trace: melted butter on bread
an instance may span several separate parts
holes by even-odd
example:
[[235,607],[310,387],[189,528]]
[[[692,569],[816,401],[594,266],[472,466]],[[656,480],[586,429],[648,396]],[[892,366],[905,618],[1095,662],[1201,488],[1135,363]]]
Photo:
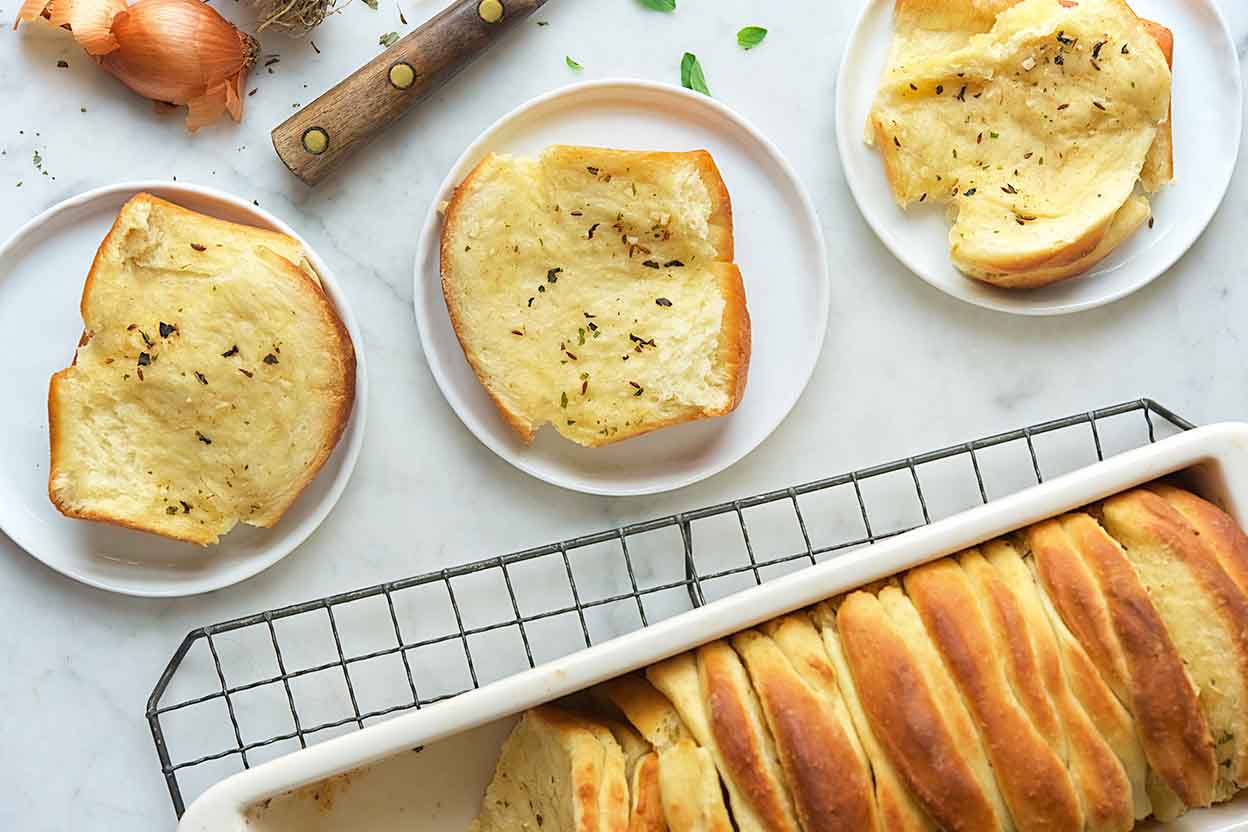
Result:
[[743,394],[750,351],[749,322],[740,272],[733,263],[732,219],[728,193],[710,156],[706,152],[656,153],[555,146],[534,159],[491,154],[463,181],[448,208],[440,253],[443,289],[451,319],[469,363],[512,428],[527,442],[545,422],[580,445],[599,446],[678,422],[724,414],[735,408]]
[[947,204],[951,221],[950,244],[954,264],[971,276],[999,285],[1021,287],[1042,285],[1081,273],[1119,244],[1150,216],[1147,199],[1134,193],[1137,180],[1154,189],[1169,179],[1169,130],[1170,74],[1166,51],[1169,32],[1139,19],[1122,0],[1024,0],[1017,2],[898,0],[895,37],[890,61],[870,116],[867,139],[880,149],[895,198],[902,207],[927,202]]

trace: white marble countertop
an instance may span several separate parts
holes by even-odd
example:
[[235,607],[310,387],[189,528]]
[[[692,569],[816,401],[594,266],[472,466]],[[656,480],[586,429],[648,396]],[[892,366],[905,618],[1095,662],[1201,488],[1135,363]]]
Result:
[[[1243,156],[1226,201],[1206,233],[1167,275],[1123,301],[1095,311],[1054,319],[1026,319],[984,311],[948,298],[911,275],[872,237],[845,188],[833,140],[833,88],[838,60],[858,3],[759,4],[750,0],[683,0],[673,17],[643,11],[633,0],[557,0],[526,26],[358,157],[347,171],[313,191],[294,180],[273,155],[267,132],[293,110],[374,55],[383,32],[405,32],[433,13],[435,0],[382,0],[379,11],[353,2],[307,42],[269,37],[264,48],[281,62],[253,74],[243,124],[221,124],[189,136],[179,116],[161,116],[92,65],[68,38],[39,26],[0,32],[0,238],[41,210],[77,192],[119,180],[169,177],[214,186],[257,201],[296,227],[334,268],[362,324],[372,380],[369,433],[353,482],[322,528],[286,561],[240,586],[199,598],[154,601],[119,597],[81,586],[50,571],[0,536],[0,821],[3,830],[171,829],[174,820],[144,715],[145,699],[184,633],[203,624],[626,522],[787,485],[973,437],[1146,394],[1198,423],[1248,418],[1241,323],[1248,318],[1243,232],[1248,215],[1248,156]],[[412,318],[410,277],[417,230],[436,186],[465,145],[495,118],[530,97],[582,78],[630,76],[676,82],[684,50],[698,52],[715,95],[765,129],[803,175],[819,209],[834,260],[830,330],[814,379],[791,416],[761,448],[726,473],[672,495],[614,500],[568,493],[532,480],[493,456],[466,431],[444,402],[426,367]],[[1243,58],[1248,45],[1248,5],[1221,0]],[[772,29],[763,48],[740,53],[733,33],[747,23]],[[0,19],[11,20],[18,4],[0,1]],[[583,74],[565,67],[565,54],[585,64]],[[245,20],[245,9],[230,3],[227,14]],[[47,177],[31,164],[38,152]]]

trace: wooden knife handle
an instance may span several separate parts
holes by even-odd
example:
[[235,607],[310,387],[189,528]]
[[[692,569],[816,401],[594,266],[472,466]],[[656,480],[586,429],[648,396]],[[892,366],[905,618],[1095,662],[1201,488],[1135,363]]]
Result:
[[543,5],[547,0],[458,0],[281,124],[271,133],[275,150],[290,171],[310,186],[318,183],[347,158],[414,105],[443,84],[509,30]]

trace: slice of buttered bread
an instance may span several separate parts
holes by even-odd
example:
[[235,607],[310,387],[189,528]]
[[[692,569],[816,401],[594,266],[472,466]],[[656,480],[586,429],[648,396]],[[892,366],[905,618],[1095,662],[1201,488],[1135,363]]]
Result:
[[1172,34],[1162,26],[1138,18],[1124,0],[896,0],[894,38],[889,63],[869,116],[868,141],[880,151],[894,196],[902,208],[919,203],[943,203],[951,219],[950,252],[955,265],[969,276],[999,286],[1017,288],[1041,286],[1085,272],[1135,232],[1151,215],[1147,197],[1135,192],[1137,181],[1151,193],[1173,178],[1170,110]]
[[579,445],[600,446],[672,424],[729,413],[744,393],[750,353],[750,327],[741,275],[733,261],[732,215],[728,192],[709,154],[633,152],[584,147],[553,146],[534,159],[493,154],[481,162],[461,184],[447,207],[441,247],[442,284],[450,317],[468,361],[508,423],[527,443],[546,422]]
[[344,429],[354,401],[355,357],[352,343],[298,242],[289,236],[207,217],[143,193],[128,201],[98,251],[86,282],[80,307],[85,327],[72,366],[53,375],[49,393],[51,464],[49,494],[56,507],[68,516],[112,523],[202,545],[214,543],[239,522],[271,528],[329,457]]

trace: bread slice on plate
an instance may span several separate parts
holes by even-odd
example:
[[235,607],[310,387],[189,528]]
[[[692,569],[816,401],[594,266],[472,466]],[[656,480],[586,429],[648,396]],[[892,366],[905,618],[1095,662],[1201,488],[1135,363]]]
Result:
[[545,423],[581,446],[602,446],[666,426],[729,413],[739,404],[745,389],[751,346],[750,325],[740,270],[734,265],[732,211],[727,189],[709,153],[634,152],[586,147],[552,146],[535,159],[491,154],[468,175],[447,205],[441,244],[441,279],[450,319],[471,367],[510,427],[527,443]]
[[946,205],[952,224],[948,240],[954,265],[969,276],[1004,288],[1040,287],[1087,271],[1150,219],[1150,203],[1135,187],[1151,193],[1172,179],[1173,169],[1170,113],[1172,34],[1163,26],[1138,18],[1124,0],[896,0],[894,39],[888,65],[869,118],[866,140],[880,151],[893,196],[903,208],[923,202]]
[[49,497],[66,516],[107,522],[202,545],[214,543],[238,523],[273,527],[331,454],[345,427],[354,403],[355,357],[352,342],[297,241],[285,235],[204,216],[144,193],[129,199],[96,254],[80,301],[84,331],[71,366],[52,376],[48,399],[51,457]]

